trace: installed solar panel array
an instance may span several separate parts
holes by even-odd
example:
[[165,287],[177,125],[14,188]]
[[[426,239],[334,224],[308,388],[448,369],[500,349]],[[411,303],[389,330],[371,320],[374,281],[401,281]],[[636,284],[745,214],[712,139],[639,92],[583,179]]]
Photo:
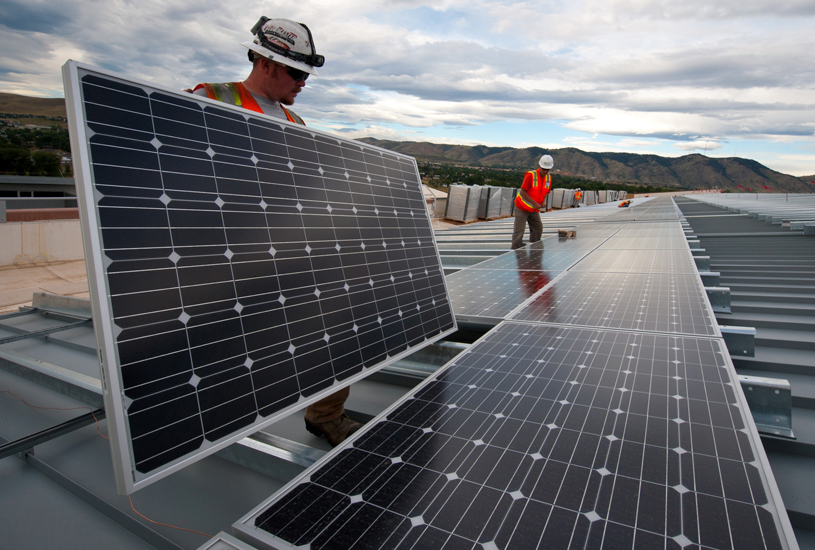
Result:
[[[585,230],[585,238],[576,240],[551,237],[517,250],[511,251],[448,275],[447,282],[457,321],[469,326],[494,326],[509,315],[512,311],[584,257],[593,249],[605,241],[607,237],[598,237],[591,225],[582,225],[577,229],[580,234]],[[612,232],[620,229],[621,225],[613,226]]]
[[119,462],[119,488],[128,492],[225,445],[393,360],[454,330],[455,324],[414,160],[236,108],[123,80],[68,62],[65,71],[75,153],[80,169],[81,212],[89,258],[94,316],[108,390],[106,409],[112,425],[112,447]]
[[[236,534],[261,547],[463,549],[556,548],[783,548],[796,546],[755,429],[725,347],[710,316],[697,275],[664,273],[645,261],[643,270],[570,272],[539,293],[515,313],[346,443],[233,526]],[[624,227],[647,239],[651,223]],[[556,324],[538,322],[546,311],[557,316]],[[678,220],[668,232],[683,235]],[[621,298],[627,291],[638,299]]]

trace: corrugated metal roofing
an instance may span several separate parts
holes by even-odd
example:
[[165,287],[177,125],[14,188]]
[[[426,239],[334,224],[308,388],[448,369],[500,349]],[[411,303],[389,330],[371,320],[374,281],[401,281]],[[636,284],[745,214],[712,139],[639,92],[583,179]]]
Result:
[[790,380],[793,399],[792,422],[797,441],[762,436],[763,443],[801,548],[812,547],[815,528],[815,237],[774,224],[685,197],[676,200],[710,259],[711,271],[720,273],[720,286],[731,288],[731,313],[716,313],[719,325],[755,327],[755,357],[731,357],[739,374]]

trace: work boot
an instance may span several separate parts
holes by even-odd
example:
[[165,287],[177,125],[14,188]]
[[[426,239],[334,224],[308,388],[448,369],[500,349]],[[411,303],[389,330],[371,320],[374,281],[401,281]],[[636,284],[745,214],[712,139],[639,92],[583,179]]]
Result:
[[305,423],[307,431],[318,437],[325,436],[328,441],[332,446],[336,446],[343,442],[345,439],[360,429],[361,424],[352,420],[344,413],[336,419],[321,423],[313,423],[305,418]]

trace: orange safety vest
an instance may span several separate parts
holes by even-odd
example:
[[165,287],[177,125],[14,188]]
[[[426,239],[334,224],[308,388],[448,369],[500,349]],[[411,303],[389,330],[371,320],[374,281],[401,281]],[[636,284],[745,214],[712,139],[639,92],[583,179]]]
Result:
[[[531,199],[542,205],[547,194],[551,188],[551,174],[547,174],[541,183],[538,170],[534,170],[526,173],[532,175],[532,185],[527,191]],[[533,212],[540,211],[525,201],[519,192],[515,199],[515,207],[527,212]]]
[[574,197],[575,201],[579,201],[578,202],[582,199],[582,192],[580,191],[576,191]]
[[[207,83],[199,84],[193,89],[196,91],[201,88],[205,88],[208,98],[229,104],[237,106],[260,113],[264,112],[252,95],[241,82],[231,82],[229,83]],[[305,125],[304,121],[297,115],[280,104],[281,108],[285,114],[289,122]]]

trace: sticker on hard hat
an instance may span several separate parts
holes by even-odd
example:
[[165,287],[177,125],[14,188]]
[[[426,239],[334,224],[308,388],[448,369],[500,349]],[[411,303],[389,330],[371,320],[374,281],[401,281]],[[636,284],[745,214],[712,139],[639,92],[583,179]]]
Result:
[[276,28],[268,28],[263,31],[265,35],[271,35],[287,42],[292,46],[296,45],[296,41],[298,37],[295,33],[286,30],[279,26]]

